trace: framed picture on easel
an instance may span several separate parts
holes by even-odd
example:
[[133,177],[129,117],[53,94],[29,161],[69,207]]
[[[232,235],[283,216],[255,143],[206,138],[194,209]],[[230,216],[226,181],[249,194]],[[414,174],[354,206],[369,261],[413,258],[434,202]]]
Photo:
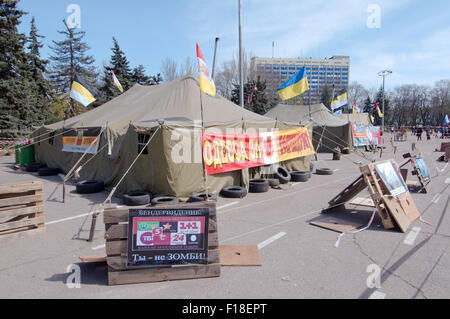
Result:
[[390,161],[383,162],[374,164],[375,169],[377,173],[392,196],[397,197],[409,191],[405,183],[398,170],[394,166],[394,164]]

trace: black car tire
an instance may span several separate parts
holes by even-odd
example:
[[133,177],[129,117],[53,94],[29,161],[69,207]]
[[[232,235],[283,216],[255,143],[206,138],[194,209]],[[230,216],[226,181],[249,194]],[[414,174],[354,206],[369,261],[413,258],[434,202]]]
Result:
[[42,168],[46,167],[46,165],[42,163],[29,163],[31,164],[26,164],[24,165],[27,172],[37,172]]
[[280,166],[277,170],[275,174],[275,178],[279,179],[280,183],[283,184],[288,184],[291,179],[290,173],[285,168]]
[[53,176],[58,174],[62,171],[58,168],[54,168],[44,167],[39,169],[39,176]]
[[249,183],[249,192],[252,193],[263,193],[269,191],[269,184],[268,180],[264,179],[251,179]]
[[203,193],[193,193],[189,199],[188,202],[201,202],[205,201],[205,198],[208,197],[208,200],[211,201],[217,201],[217,195],[209,193],[207,195],[204,191]]
[[174,205],[179,204],[179,200],[177,197],[165,196],[163,197],[157,197],[152,199],[151,202],[152,205]]
[[280,184],[280,180],[278,179],[267,179],[267,182],[268,180],[270,186],[273,187],[279,186]]
[[321,175],[333,175],[333,170],[326,168],[322,168],[324,169],[316,169],[316,174]]
[[306,182],[311,178],[311,174],[310,172],[306,172],[294,171],[289,173],[291,174],[291,182]]
[[84,180],[86,181],[81,181],[76,184],[76,192],[80,194],[87,194],[96,193],[100,192],[104,190],[104,183],[103,181],[93,180]]
[[151,193],[142,191],[134,191],[136,192],[131,192],[124,195],[123,197],[123,201],[124,205],[129,206],[139,206],[146,205],[150,203],[152,197]]
[[226,198],[242,198],[246,196],[247,195],[247,191],[246,188],[239,186],[229,186],[231,187],[226,187],[222,189],[221,193],[221,197],[222,196]]

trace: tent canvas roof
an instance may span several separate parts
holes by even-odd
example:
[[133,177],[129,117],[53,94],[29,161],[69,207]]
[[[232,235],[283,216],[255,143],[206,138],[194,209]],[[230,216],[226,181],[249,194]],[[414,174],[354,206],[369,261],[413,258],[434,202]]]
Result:
[[352,124],[369,126],[372,125],[369,117],[369,113],[360,113],[356,114],[343,114],[335,115],[342,119],[346,121],[350,121]]
[[342,126],[348,124],[348,122],[334,115],[322,104],[317,104],[309,106],[310,105],[291,105],[279,104],[270,110],[265,116],[282,121],[299,124],[305,124],[310,122],[310,108],[311,110],[311,118],[313,119],[314,125],[323,126],[335,127]]
[[[94,109],[67,120],[47,126],[47,128],[54,129],[77,127],[83,127],[104,126],[108,121],[108,126],[121,131],[126,130],[130,123],[142,127],[151,127],[156,126],[159,119],[164,119],[166,124],[192,122],[201,120],[201,109],[200,92],[198,80],[191,74],[164,84],[153,86],[144,86],[137,84],[120,96]],[[273,122],[272,119],[246,110],[218,95],[214,97],[202,93],[202,100],[205,124],[237,122],[243,120],[253,122]]]

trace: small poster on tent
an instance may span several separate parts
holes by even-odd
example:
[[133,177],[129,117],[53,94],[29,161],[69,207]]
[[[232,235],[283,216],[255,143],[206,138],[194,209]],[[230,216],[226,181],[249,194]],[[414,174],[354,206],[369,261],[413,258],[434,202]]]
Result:
[[211,175],[254,167],[268,165],[315,154],[314,148],[307,127],[300,127],[295,129],[255,134],[231,134],[209,133],[203,134],[203,156],[207,174]]
[[92,127],[88,128],[67,129],[63,136],[63,145],[62,152],[85,153],[89,148],[88,154],[96,154],[98,150],[99,145],[100,135],[102,128],[100,127]]
[[208,238],[209,208],[167,209],[150,208],[148,209],[130,209],[129,213],[128,234],[128,248],[127,267],[145,267],[169,265],[182,264],[206,264],[208,256]]
[[381,132],[380,127],[360,125],[352,125],[352,129],[353,143],[354,147],[368,146],[373,145],[379,145],[381,142]]

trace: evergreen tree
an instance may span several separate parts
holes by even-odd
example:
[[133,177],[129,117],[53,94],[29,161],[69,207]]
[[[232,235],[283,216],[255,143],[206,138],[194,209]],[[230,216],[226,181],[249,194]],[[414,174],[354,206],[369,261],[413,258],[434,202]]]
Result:
[[332,91],[328,86],[324,86],[322,89],[320,99],[321,103],[323,103],[330,111],[331,109],[331,104],[332,100],[334,97],[332,96],[333,92]]
[[[63,41],[53,41],[53,45],[51,48],[55,54],[49,57],[52,62],[50,74],[50,78],[55,94],[64,94],[69,92],[75,75],[76,74],[91,82],[95,86],[97,75],[96,69],[94,65],[95,61],[93,57],[86,52],[91,49],[83,40],[85,33],[84,31],[78,31],[74,28],[70,28],[67,24],[65,20],[63,20],[65,30],[57,32],[65,37]],[[74,114],[74,106],[77,102],[72,99],[70,101],[70,113],[65,116],[70,116]]]
[[[390,110],[390,102],[385,91],[384,102],[384,111],[385,125],[388,125],[389,122],[391,117]],[[376,96],[375,101],[379,107],[380,111],[383,112],[383,89],[381,86]],[[376,115],[375,118],[376,125],[382,125],[382,120],[379,116],[377,111],[375,110]]]
[[33,91],[29,93],[36,96],[36,108],[38,121],[41,122],[46,119],[49,115],[50,110],[49,109],[51,97],[52,95],[50,82],[45,77],[46,67],[49,61],[41,58],[40,54],[40,50],[44,45],[38,40],[46,37],[38,34],[38,30],[35,24],[35,19],[33,16],[31,23],[31,30],[28,39],[28,62],[30,69],[30,74]]
[[134,68],[132,76],[132,80],[134,84],[149,85],[156,85],[163,81],[162,80],[161,74],[158,73],[156,76],[147,76],[146,73],[145,69],[143,65],[139,65],[138,67]]
[[20,18],[27,13],[17,8],[18,0],[2,0],[0,7],[0,129],[19,129],[25,127],[29,127],[30,123],[24,115],[24,110],[37,101],[28,93],[32,90],[30,83],[30,66],[27,64],[28,60],[28,56],[24,49],[26,44],[27,38],[24,34],[18,32],[17,26],[21,23]]
[[113,43],[112,54],[109,66],[105,66],[104,68],[102,80],[103,84],[100,89],[102,96],[102,102],[106,102],[116,97],[122,93],[115,86],[112,81],[112,72],[113,70],[117,78],[125,91],[132,87],[133,83],[133,74],[129,62],[126,57],[124,52],[121,49],[116,38],[113,37]]
[[363,112],[366,113],[372,114],[373,112],[373,104],[370,97],[369,95],[365,101],[364,105]]
[[[244,108],[258,114],[262,115],[266,114],[270,107],[268,99],[265,93],[266,87],[266,82],[261,82],[260,77],[258,77],[257,81],[251,81],[244,84]],[[240,105],[240,85],[237,84],[233,84],[232,99],[231,99],[235,104]],[[250,104],[248,104],[248,98],[255,86],[256,85],[257,90],[253,92],[252,100]]]

